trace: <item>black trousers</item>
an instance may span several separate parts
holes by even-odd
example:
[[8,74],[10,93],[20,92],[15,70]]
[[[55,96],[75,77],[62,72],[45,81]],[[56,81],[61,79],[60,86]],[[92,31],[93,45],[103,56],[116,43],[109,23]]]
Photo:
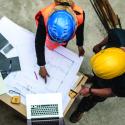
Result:
[[99,102],[103,102],[105,99],[106,101],[106,97],[100,97],[92,95],[91,95],[87,97],[84,97],[81,101],[78,106],[77,111],[82,112],[80,113],[86,112],[90,110],[92,108]]

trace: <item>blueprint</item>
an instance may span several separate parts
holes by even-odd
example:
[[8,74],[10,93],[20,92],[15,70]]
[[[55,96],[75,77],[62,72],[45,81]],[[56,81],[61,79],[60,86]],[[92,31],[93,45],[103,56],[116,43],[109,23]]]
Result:
[[[70,89],[74,85],[76,81],[77,73],[79,69],[83,59],[83,57],[79,58],[79,56],[78,55],[63,47],[59,47],[53,51],[51,51],[46,48],[45,48],[46,68],[50,76],[50,77],[47,78],[47,83],[46,85],[44,81],[39,75],[39,67],[37,64],[35,49],[35,34],[21,27],[10,20],[6,17],[3,17],[0,21],[0,33],[3,34],[6,39],[11,43],[15,50],[8,53],[7,57],[11,57],[14,55],[18,56],[20,60],[21,70],[22,71],[15,72],[8,75],[4,81],[7,87],[8,91],[8,93],[10,89],[21,94],[21,100],[25,105],[25,100],[26,94],[31,93],[35,94],[38,93],[48,93],[52,92],[53,93],[58,92],[62,93],[63,103],[63,110],[65,109],[70,99],[68,96],[68,93]],[[9,28],[11,30],[8,30],[8,26]]]

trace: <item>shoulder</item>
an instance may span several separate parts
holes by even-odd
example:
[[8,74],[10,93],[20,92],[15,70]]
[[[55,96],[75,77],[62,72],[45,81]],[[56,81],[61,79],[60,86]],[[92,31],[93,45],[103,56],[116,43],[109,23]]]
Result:
[[73,10],[80,13],[80,14],[84,13],[84,10],[79,6],[75,4],[73,6]]

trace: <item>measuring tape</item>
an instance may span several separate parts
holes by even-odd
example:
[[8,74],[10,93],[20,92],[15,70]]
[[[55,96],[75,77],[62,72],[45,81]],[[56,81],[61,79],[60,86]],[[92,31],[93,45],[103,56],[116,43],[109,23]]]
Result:
[[11,90],[9,90],[9,93],[14,94],[14,93],[19,95],[13,96],[12,95],[11,102],[13,104],[20,104],[21,100],[20,92],[19,94],[18,92]]
[[72,99],[75,98],[78,93],[71,89],[70,89],[69,93],[69,97]]

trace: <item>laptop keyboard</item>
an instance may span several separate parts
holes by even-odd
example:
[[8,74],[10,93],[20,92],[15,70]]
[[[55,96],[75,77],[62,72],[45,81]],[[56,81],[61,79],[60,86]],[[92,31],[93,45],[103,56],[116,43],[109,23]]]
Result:
[[31,105],[31,116],[37,116],[50,115],[58,115],[58,104],[50,104],[48,105]]

